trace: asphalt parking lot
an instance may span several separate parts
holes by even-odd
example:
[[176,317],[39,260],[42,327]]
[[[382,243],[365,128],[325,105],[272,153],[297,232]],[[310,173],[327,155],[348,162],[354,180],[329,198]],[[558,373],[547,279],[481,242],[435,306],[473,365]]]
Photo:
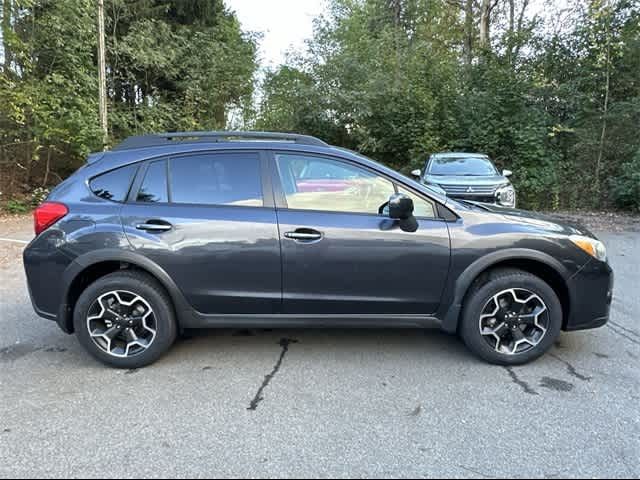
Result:
[[160,362],[144,370],[118,371],[101,366],[84,353],[74,337],[64,335],[54,324],[35,316],[28,300],[20,254],[23,244],[32,234],[28,219],[0,224],[0,403],[0,477],[175,477],[386,477],[577,477],[624,478],[640,476],[640,247],[640,229],[618,232],[598,232],[608,246],[617,281],[611,324],[599,330],[562,335],[550,355],[531,365],[510,369],[486,365],[472,357],[456,338],[434,331],[400,330],[329,330],[219,331],[197,332],[179,342]]

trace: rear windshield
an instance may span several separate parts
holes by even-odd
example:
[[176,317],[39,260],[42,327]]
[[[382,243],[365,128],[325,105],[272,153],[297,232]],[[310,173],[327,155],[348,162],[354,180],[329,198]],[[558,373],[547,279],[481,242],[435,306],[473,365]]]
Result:
[[489,176],[498,174],[490,159],[485,157],[465,156],[448,156],[446,157],[438,157],[433,159],[428,173],[431,175],[456,175],[479,176]]

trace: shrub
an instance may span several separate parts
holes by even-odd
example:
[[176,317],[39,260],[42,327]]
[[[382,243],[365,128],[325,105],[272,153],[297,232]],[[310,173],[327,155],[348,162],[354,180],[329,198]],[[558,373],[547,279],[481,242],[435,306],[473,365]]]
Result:
[[620,175],[612,179],[611,184],[612,197],[617,207],[625,209],[632,209],[636,211],[640,211],[640,149],[631,161],[623,163]]
[[48,196],[50,192],[49,188],[39,187],[32,192],[31,197],[31,205],[35,207],[39,205],[45,201]]
[[9,200],[5,206],[6,211],[12,214],[23,214],[29,212],[30,207],[23,202],[16,200]]

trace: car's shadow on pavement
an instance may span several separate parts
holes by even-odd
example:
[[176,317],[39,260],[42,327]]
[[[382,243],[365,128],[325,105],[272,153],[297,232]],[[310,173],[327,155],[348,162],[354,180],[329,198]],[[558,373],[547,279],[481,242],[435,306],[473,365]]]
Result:
[[194,354],[214,350],[233,348],[247,349],[278,345],[285,339],[307,351],[320,352],[324,351],[333,355],[342,353],[351,354],[363,354],[379,352],[390,354],[400,353],[404,356],[418,354],[429,355],[433,353],[438,357],[446,354],[451,360],[464,361],[475,361],[474,357],[467,351],[463,343],[457,336],[447,334],[436,329],[403,329],[383,328],[378,329],[336,328],[323,329],[309,328],[284,328],[280,329],[209,329],[187,330],[178,339],[173,349],[173,354],[178,357],[184,354]]

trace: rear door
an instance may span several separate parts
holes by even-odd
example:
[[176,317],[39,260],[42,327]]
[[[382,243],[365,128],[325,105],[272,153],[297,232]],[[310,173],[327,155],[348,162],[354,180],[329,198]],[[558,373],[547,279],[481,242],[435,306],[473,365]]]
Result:
[[194,308],[201,313],[210,314],[238,313],[245,314],[260,314],[277,313],[281,303],[281,273],[280,250],[277,223],[269,175],[262,174],[265,170],[265,156],[259,151],[237,151],[196,153],[149,161],[139,173],[127,203],[122,210],[122,217],[128,239],[136,250],[152,260],[169,274]]
[[419,223],[417,232],[403,232],[396,222],[379,213],[379,209],[400,187],[389,179],[373,171],[340,158],[304,153],[281,152],[275,154],[273,162],[282,250],[283,278],[283,312],[289,314],[432,314],[438,309],[448,272],[450,259],[449,233],[446,222],[436,218],[434,202],[406,189],[402,192],[413,196]]

